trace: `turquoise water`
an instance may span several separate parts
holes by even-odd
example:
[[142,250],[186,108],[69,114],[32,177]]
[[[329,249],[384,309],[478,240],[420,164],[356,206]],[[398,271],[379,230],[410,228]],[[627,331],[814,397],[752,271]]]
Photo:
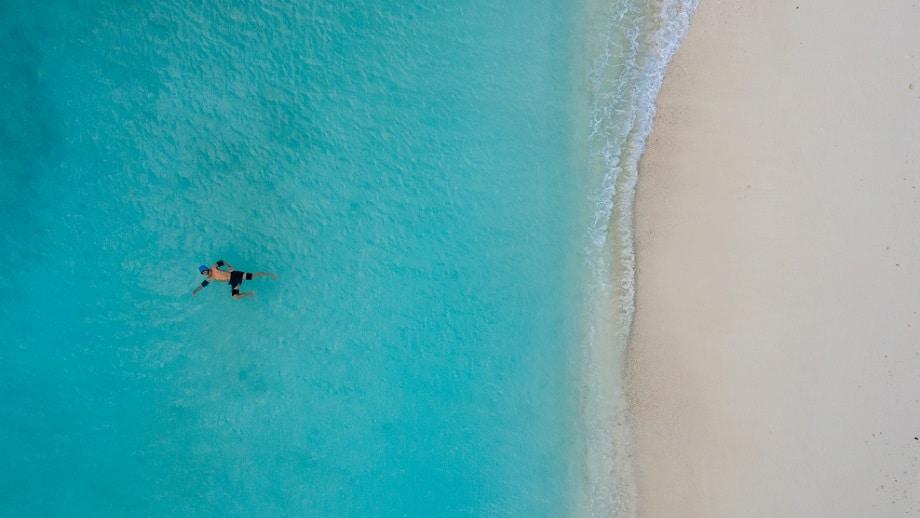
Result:
[[[687,12],[671,13],[668,2],[621,2],[577,7],[560,1],[358,2],[11,2],[0,3],[0,261],[6,285],[0,328],[0,512],[7,515],[138,516],[555,516],[625,512],[617,494],[628,494],[613,440],[619,387],[615,335],[628,329],[629,319],[607,319],[607,299],[628,316],[630,295],[618,303],[598,277],[625,274],[607,264],[611,246],[631,258],[628,245],[605,239],[613,207],[629,207],[608,188],[625,165],[604,160],[607,145],[639,150],[648,130],[631,121],[649,119],[665,61],[630,65],[625,56],[659,55],[656,31]],[[280,280],[256,279],[243,284],[256,298],[233,301],[226,285],[213,284],[193,298],[198,264],[223,258],[244,271],[275,271]],[[652,43],[629,46],[635,33]],[[609,124],[598,130],[599,108]],[[598,330],[608,320],[618,331]]]

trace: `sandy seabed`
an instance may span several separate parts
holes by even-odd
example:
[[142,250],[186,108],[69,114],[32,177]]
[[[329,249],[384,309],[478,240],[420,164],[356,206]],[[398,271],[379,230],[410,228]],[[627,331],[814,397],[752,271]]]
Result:
[[658,103],[658,116],[641,165],[636,207],[637,309],[628,356],[630,410],[634,427],[639,516],[644,517],[847,517],[920,516],[920,4],[917,0],[853,1],[829,0],[702,0],[688,35],[669,70]]

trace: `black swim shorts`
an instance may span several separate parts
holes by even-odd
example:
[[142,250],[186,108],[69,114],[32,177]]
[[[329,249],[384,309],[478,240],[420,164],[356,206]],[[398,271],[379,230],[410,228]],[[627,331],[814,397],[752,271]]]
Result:
[[230,272],[230,278],[229,282],[231,289],[231,295],[234,296],[239,294],[239,287],[241,286],[243,279],[250,280],[252,279],[252,273],[246,273],[238,270]]

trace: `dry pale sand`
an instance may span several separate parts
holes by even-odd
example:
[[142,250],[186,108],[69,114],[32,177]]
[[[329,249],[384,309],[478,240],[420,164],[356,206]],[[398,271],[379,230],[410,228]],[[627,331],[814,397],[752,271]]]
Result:
[[629,353],[629,382],[635,437],[640,517],[847,517],[920,516],[920,371],[920,2],[916,0],[702,0],[688,35],[669,70],[658,104],[658,115],[640,171],[636,215],[638,266],[637,311]]

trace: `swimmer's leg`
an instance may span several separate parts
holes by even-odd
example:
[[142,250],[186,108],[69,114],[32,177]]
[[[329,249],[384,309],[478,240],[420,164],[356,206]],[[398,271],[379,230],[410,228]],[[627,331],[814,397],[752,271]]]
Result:
[[277,280],[277,274],[270,272],[254,272],[246,274],[246,279],[249,280],[256,278],[263,277],[270,277],[274,280]]
[[231,285],[231,294],[232,298],[237,299],[249,297],[254,295],[254,292],[241,292],[239,289],[239,285]]

